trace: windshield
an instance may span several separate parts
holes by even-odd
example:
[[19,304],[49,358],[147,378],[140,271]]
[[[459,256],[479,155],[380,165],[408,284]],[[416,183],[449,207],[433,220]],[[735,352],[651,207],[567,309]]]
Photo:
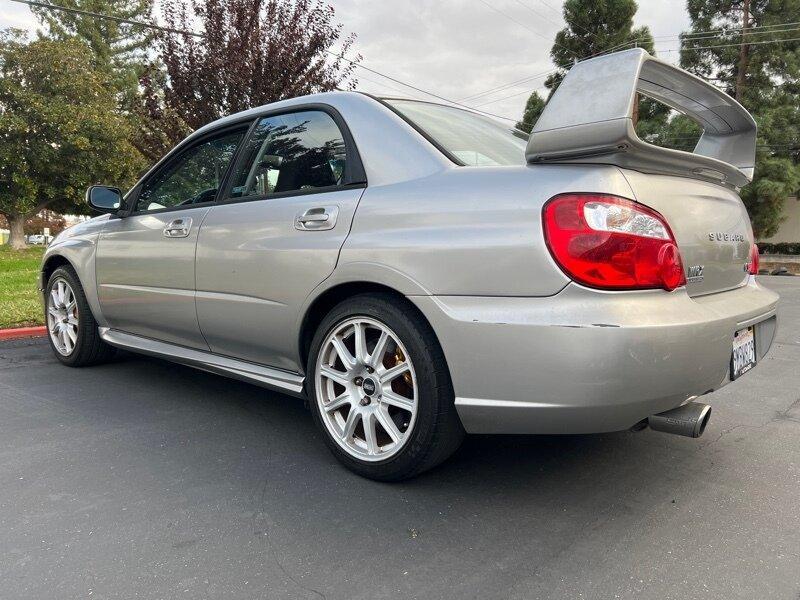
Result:
[[528,137],[525,133],[478,114],[452,107],[424,102],[409,100],[385,99],[388,104],[417,126],[454,157],[466,165],[471,166],[526,165],[525,153]]

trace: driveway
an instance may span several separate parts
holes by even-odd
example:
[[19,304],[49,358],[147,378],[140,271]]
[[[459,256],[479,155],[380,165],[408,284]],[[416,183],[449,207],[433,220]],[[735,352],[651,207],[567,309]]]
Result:
[[259,388],[165,362],[128,355],[110,365],[77,371],[59,365],[42,339],[0,344],[0,597],[5,598],[310,598],[345,599],[414,598],[677,598],[797,598],[800,593],[800,277],[763,279],[782,295],[780,330],[772,354],[749,375],[705,399],[715,408],[705,435],[697,441],[648,431],[587,436],[517,437],[472,437],[447,464],[412,481],[391,485],[363,480],[340,467],[329,454],[301,402]]

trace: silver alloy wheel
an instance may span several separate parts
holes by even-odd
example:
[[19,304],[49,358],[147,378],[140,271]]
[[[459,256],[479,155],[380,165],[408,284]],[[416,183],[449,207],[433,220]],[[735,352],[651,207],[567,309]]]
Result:
[[316,401],[326,428],[339,445],[353,457],[366,461],[384,460],[396,454],[409,439],[414,427],[418,405],[418,387],[413,364],[405,347],[394,332],[382,322],[366,317],[354,317],[339,323],[326,337],[319,352],[315,373]]
[[53,284],[47,299],[47,321],[50,338],[57,351],[64,356],[69,356],[73,351],[77,342],[79,321],[76,297],[70,285],[63,279],[58,278]]

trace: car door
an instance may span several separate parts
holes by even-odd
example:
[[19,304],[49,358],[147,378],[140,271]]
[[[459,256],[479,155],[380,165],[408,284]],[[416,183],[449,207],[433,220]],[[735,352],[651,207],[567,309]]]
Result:
[[296,330],[300,306],[315,287],[331,274],[350,227],[355,210],[366,182],[358,153],[342,118],[333,109],[316,106],[312,109],[303,109],[262,117],[256,125],[244,146],[230,180],[227,196],[211,209],[200,230],[197,249],[197,310],[201,331],[213,352],[275,367],[298,371]]
[[104,316],[111,328],[163,341],[208,350],[198,325],[195,303],[195,253],[198,232],[215,199],[245,132],[240,128],[207,135],[181,150],[145,179],[129,200],[133,205],[128,216],[110,219],[100,236],[96,257],[96,270],[99,299]]

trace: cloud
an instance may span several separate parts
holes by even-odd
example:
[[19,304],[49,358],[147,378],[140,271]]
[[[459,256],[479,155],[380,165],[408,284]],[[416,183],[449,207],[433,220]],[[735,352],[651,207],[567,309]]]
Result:
[[[485,90],[553,69],[549,56],[553,37],[562,24],[559,0],[327,0],[336,10],[336,21],[343,23],[345,33],[354,32],[358,35],[354,50],[363,55],[363,65],[452,100],[459,100]],[[683,1],[641,0],[635,24],[649,26],[655,36],[674,36],[689,26]],[[520,117],[527,97],[533,90],[543,88],[544,76],[528,83],[519,84],[467,102],[474,106],[488,102],[480,109],[516,119]],[[358,68],[359,89],[380,95],[399,95],[424,98],[425,95]],[[0,27],[22,27],[33,31],[38,24],[26,6],[3,0],[0,10]],[[657,51],[678,47],[676,41],[664,40],[657,43]],[[677,61],[677,53],[664,53],[660,56],[673,62]]]
[[[427,0],[404,1],[383,0],[330,0],[346,30],[358,33],[355,49],[364,56],[364,65],[450,99],[457,100],[516,80],[545,72],[553,68],[549,53],[554,35],[563,25],[558,0]],[[636,25],[649,25],[655,36],[674,36],[688,26],[688,17],[681,3],[675,1],[641,0]],[[519,118],[529,94],[536,89],[543,91],[544,75],[530,82],[513,86],[466,102],[485,110],[508,117]],[[403,87],[359,69],[359,89],[378,94],[396,94]],[[678,43],[664,40],[658,48],[674,48]],[[412,90],[406,90],[404,96],[426,97]],[[662,56],[673,62],[677,60],[676,52]]]
[[36,30],[38,22],[26,5],[12,2],[8,0],[3,0],[0,10],[0,29],[13,28],[17,28],[27,30],[32,32]]

